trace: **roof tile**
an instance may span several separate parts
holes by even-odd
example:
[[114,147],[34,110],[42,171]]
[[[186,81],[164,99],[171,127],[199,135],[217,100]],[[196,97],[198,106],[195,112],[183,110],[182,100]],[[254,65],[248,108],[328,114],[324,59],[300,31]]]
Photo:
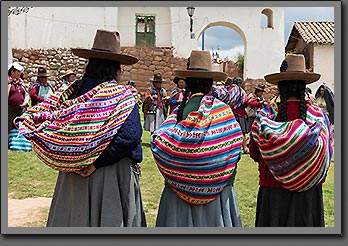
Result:
[[306,43],[311,43],[326,44],[324,43],[334,44],[334,22],[332,21],[318,21],[314,22],[295,22],[294,26],[298,31],[300,35]]

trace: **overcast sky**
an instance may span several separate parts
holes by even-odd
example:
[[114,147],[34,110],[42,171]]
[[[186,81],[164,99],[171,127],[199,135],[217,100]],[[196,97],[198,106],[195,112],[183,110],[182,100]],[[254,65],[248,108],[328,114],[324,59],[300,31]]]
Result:
[[[220,57],[222,58],[227,57],[233,61],[238,54],[244,54],[244,46],[243,42],[241,38],[237,32],[230,28],[220,26],[218,27],[213,27],[206,30],[204,40],[205,40],[204,49],[210,51],[214,50],[214,52],[217,51],[218,47],[220,48]],[[334,21],[334,7],[285,7],[284,10],[284,48],[286,44],[294,23],[294,22],[299,21]],[[200,36],[199,42],[199,46],[198,48],[202,49],[202,41]],[[262,21],[266,21],[263,18]]]

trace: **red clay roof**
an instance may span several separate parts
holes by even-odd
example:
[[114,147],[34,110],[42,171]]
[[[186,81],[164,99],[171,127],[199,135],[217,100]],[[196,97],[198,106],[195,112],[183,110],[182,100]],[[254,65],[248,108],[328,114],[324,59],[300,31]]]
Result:
[[303,39],[306,43],[327,44],[334,44],[334,21],[311,21],[309,22],[295,22],[290,35],[288,42],[286,46],[286,50],[294,48],[298,39]]
[[318,44],[329,43],[334,44],[334,22],[332,21],[321,21],[317,22],[295,22],[295,27],[298,31],[301,36],[306,43],[320,43]]

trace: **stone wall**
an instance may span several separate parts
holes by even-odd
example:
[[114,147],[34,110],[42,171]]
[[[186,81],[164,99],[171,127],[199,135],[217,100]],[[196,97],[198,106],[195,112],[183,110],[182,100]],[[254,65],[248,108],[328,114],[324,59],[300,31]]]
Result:
[[258,84],[262,83],[265,84],[265,91],[263,95],[264,98],[269,101],[277,91],[277,86],[274,85],[267,82],[263,79],[245,79],[242,84],[242,86],[247,93],[255,92],[255,88]]
[[[120,83],[125,85],[129,79],[136,81],[138,91],[143,98],[147,88],[153,83],[150,80],[154,74],[159,72],[163,74],[163,79],[167,81],[161,85],[166,89],[169,95],[175,84],[172,82],[174,78],[174,69],[186,69],[186,58],[177,58],[173,56],[173,47],[122,47],[122,53],[131,55],[136,57],[140,60],[135,64],[126,66],[122,66],[123,70],[123,74]],[[12,49],[13,60],[18,62],[25,67],[25,83],[35,82],[38,67],[43,66],[47,68],[54,75],[48,79],[57,89],[61,82],[60,76],[67,70],[70,69],[77,73],[78,78],[82,76],[87,60],[76,56],[72,53],[70,49],[62,48],[56,49]],[[238,71],[235,64],[229,61],[224,64],[224,71],[231,77],[242,76]],[[244,89],[249,93],[254,91],[254,86],[261,82],[266,82],[262,79],[246,79],[243,84]],[[267,83],[266,89],[265,98],[271,98],[276,88]]]
[[[125,66],[127,65],[122,66],[123,72],[120,84],[126,84],[128,80],[132,80],[136,81],[137,87],[141,95],[144,95],[146,90],[152,83],[150,80],[154,74],[160,72],[166,82],[163,83],[163,87],[170,93],[171,89],[176,85],[172,82],[174,78],[174,69],[186,69],[186,59],[182,58],[174,58],[173,53],[173,48],[169,47],[162,48],[156,47],[126,47],[122,49],[122,53],[131,55],[136,57],[140,60],[136,64]],[[60,48],[56,49],[12,49],[13,60],[18,62],[25,67],[25,82],[27,83],[35,81],[38,67],[43,66],[47,68],[47,70],[53,74],[48,80],[57,88],[61,82],[60,76],[67,70],[70,69],[77,73],[78,78],[82,76],[87,60],[76,56],[72,53],[70,49]]]

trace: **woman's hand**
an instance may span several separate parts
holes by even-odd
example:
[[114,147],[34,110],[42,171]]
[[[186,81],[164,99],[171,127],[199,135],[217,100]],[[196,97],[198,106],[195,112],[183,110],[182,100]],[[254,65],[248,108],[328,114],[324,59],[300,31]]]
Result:
[[93,165],[90,165],[80,170],[76,171],[75,172],[81,176],[83,177],[87,177],[91,175],[96,169]]
[[25,107],[29,105],[27,104],[29,103],[25,102],[21,104],[20,107],[25,108]]

